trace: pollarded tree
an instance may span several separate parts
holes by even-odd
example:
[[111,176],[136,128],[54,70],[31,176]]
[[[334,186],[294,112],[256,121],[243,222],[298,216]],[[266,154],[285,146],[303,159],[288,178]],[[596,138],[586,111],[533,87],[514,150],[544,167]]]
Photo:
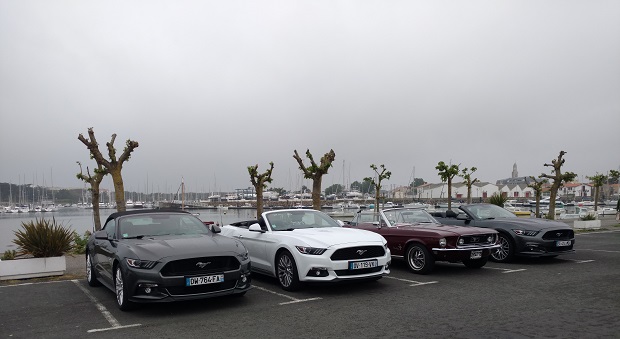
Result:
[[82,168],[82,164],[78,161],[77,163],[80,168],[80,172],[76,175],[78,179],[90,184],[91,187],[88,189],[91,191],[93,210],[94,221],[95,227],[95,231],[101,230],[101,225],[99,204],[100,190],[100,184],[103,179],[108,173],[106,169],[100,164],[98,164],[98,168],[94,169],[94,173],[92,176],[87,166],[86,170],[86,174],[84,174]]
[[448,188],[448,210],[451,210],[452,186],[452,180],[455,176],[459,174],[459,165],[451,165],[449,166],[442,161],[440,161],[436,167],[438,174],[443,182],[447,182]]
[[478,169],[476,167],[472,167],[470,171],[468,168],[464,168],[461,170],[461,174],[458,175],[463,178],[465,183],[467,187],[467,204],[471,204],[471,189],[473,184],[479,181],[477,178],[471,179],[471,175]]
[[375,192],[375,209],[374,207],[375,212],[379,212],[379,202],[381,187],[381,182],[386,179],[389,179],[391,175],[391,172],[386,170],[384,164],[380,165],[381,172],[379,172],[378,168],[375,164],[371,164],[370,167],[376,174],[375,178],[369,177],[365,177],[363,180],[368,183],[374,188]]
[[306,179],[312,179],[313,183],[312,196],[313,208],[317,210],[321,210],[321,201],[320,197],[321,193],[322,176],[328,173],[328,171],[335,159],[335,153],[332,149],[320,159],[320,164],[317,165],[314,160],[312,155],[308,149],[306,152],[306,156],[310,161],[310,166],[306,167],[303,162],[296,149],[293,156],[298,163],[300,169],[303,173]]
[[607,180],[609,178],[605,175],[596,173],[598,174],[595,175],[590,177],[586,176],[589,180],[591,180],[593,185],[595,189],[594,198],[594,210],[597,211],[598,204],[599,198],[599,193],[600,189]]
[[262,174],[258,174],[258,164],[254,166],[248,166],[248,174],[249,172],[251,182],[254,187],[256,192],[257,205],[257,217],[260,217],[263,211],[263,191],[266,187],[266,183],[271,183],[272,181],[271,175],[274,166],[273,162],[269,162],[270,168]]
[[553,167],[553,174],[548,174],[542,173],[539,177],[543,178],[547,178],[553,180],[550,190],[550,195],[549,210],[547,218],[550,219],[555,219],[555,201],[557,196],[557,192],[564,183],[573,181],[577,175],[572,172],[568,172],[562,173],[561,168],[565,161],[562,157],[567,153],[561,150],[557,159],[553,159],[551,164],[545,163],[544,166]]
[[540,218],[540,202],[544,185],[548,183],[548,180],[546,179],[537,180],[534,176],[530,176],[533,182],[527,185],[534,190],[535,194],[535,199],[536,203],[535,214],[536,218]]
[[135,148],[139,146],[138,142],[127,139],[125,147],[121,156],[117,158],[116,153],[117,152],[113,144],[116,138],[116,134],[113,134],[110,142],[106,143],[109,159],[105,159],[101,152],[92,127],[87,130],[88,132],[89,138],[85,138],[82,134],[79,134],[78,138],[89,150],[91,158],[92,158],[108,172],[112,177],[115,193],[115,198],[117,207],[117,211],[126,211],[126,206],[124,192],[124,186],[121,172],[124,164],[130,157]]

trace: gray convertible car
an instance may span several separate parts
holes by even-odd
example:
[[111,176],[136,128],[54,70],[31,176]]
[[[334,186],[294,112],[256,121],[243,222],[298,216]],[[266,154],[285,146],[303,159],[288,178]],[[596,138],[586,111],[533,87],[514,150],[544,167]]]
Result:
[[518,217],[512,213],[496,205],[483,203],[477,204],[461,205],[457,211],[434,212],[433,216],[442,224],[453,225],[461,225],[496,229],[499,233],[499,242],[502,246],[491,254],[491,259],[498,262],[508,262],[516,256],[529,257],[553,257],[563,254],[575,253],[573,247],[575,243],[574,231],[565,223],[556,221],[543,219]]
[[248,252],[240,241],[220,235],[220,228],[215,225],[206,225],[194,215],[183,211],[147,210],[136,210],[114,213],[109,216],[102,230],[91,235],[87,245],[86,259],[87,281],[90,286],[103,285],[116,293],[117,306],[122,310],[127,310],[136,303],[163,302],[206,298],[225,295],[243,295],[251,288],[250,261]]

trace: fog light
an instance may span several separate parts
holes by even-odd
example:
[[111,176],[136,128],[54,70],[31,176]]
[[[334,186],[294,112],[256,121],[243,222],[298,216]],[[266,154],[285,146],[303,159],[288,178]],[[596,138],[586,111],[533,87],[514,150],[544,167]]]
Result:
[[144,289],[145,293],[150,294],[151,292],[151,288],[149,287],[147,287]]
[[308,271],[307,276],[325,277],[328,276],[328,271],[326,267],[313,267]]
[[241,279],[242,282],[245,283],[247,282],[247,278],[244,274]]

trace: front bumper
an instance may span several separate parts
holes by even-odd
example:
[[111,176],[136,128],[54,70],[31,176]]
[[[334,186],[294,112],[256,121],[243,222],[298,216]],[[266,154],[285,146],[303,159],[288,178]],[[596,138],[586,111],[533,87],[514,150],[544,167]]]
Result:
[[243,293],[251,289],[251,283],[250,264],[249,261],[240,266],[238,270],[227,271],[207,274],[207,275],[224,274],[224,282],[193,286],[186,286],[186,278],[192,276],[165,276],[161,275],[159,270],[148,270],[125,267],[124,271],[125,283],[128,288],[129,296],[129,300],[133,302],[143,303],[156,302],[168,302],[209,298],[213,297]]
[[[389,267],[391,263],[391,254],[388,248],[383,256],[356,260],[331,260],[328,254],[319,256],[296,254],[295,258],[298,270],[299,280],[307,282],[332,282],[358,280],[371,279],[388,275],[390,271]],[[365,262],[375,260],[377,263],[376,267],[363,268],[359,269],[351,269],[350,263],[355,262]]]
[[527,257],[536,257],[553,256],[576,253],[573,247],[576,239],[570,239],[571,243],[570,246],[557,246],[558,240],[546,240],[538,238],[533,238],[518,237],[516,240],[516,248],[515,255]]
[[490,256],[492,252],[502,246],[499,244],[492,244],[494,245],[482,246],[469,246],[454,248],[432,248],[433,254],[435,256],[435,260],[439,261],[460,262],[458,261],[469,260],[472,256],[472,252],[481,251],[481,255],[480,258],[484,258]]

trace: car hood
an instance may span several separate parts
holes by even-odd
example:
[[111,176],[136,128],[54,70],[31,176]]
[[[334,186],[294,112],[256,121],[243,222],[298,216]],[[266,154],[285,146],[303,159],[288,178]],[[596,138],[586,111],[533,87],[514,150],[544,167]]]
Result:
[[363,243],[367,244],[374,243],[378,245],[382,245],[387,242],[382,236],[376,233],[369,231],[354,229],[339,227],[327,227],[321,228],[296,229],[292,231],[283,231],[273,232],[283,236],[291,238],[292,244],[297,245],[296,242],[302,245],[323,248],[328,248],[334,246],[340,246],[346,244],[356,244]]
[[454,235],[458,236],[467,235],[473,235],[495,233],[495,231],[493,230],[475,227],[463,226],[449,225],[430,223],[432,224],[397,224],[394,228],[401,230],[415,232],[431,232],[436,233],[442,236],[447,236]]
[[493,224],[495,226],[504,225],[508,225],[525,229],[539,231],[549,229],[564,229],[571,228],[565,223],[552,220],[535,218],[520,218],[501,218],[488,220],[488,222]]
[[203,234],[201,235],[169,236],[146,237],[142,239],[127,239],[123,240],[123,244],[129,250],[138,256],[138,259],[145,260],[159,260],[171,257],[174,258],[195,257],[216,256],[235,255],[245,253],[245,248],[238,240],[219,235]]

